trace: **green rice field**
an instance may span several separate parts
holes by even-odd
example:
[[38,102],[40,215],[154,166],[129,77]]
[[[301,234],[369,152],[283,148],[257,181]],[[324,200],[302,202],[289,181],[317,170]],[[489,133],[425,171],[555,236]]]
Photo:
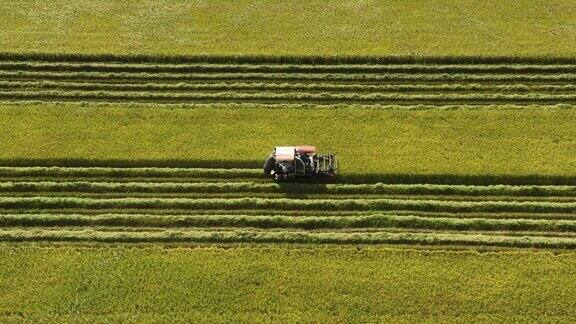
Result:
[[571,0],[526,0],[518,2],[492,0],[480,2],[471,0],[409,1],[354,1],[342,0],[330,1],[314,0],[308,1],[282,0],[258,1],[254,0],[224,1],[172,1],[130,0],[119,2],[111,0],[79,0],[49,1],[28,0],[4,3],[0,19],[5,27],[0,33],[0,43],[3,51],[14,52],[180,55],[374,55],[440,56],[461,55],[492,56],[573,56],[576,52],[574,45],[576,41],[575,25],[576,11]]
[[0,247],[0,318],[6,322],[32,321],[37,322],[85,321],[90,322],[199,322],[294,322],[315,320],[328,322],[417,321],[521,321],[542,321],[567,322],[575,316],[573,269],[576,262],[574,253],[535,252],[531,251],[491,252],[394,249],[387,248],[367,249],[310,246],[297,248],[282,246],[236,247],[104,246],[67,245],[63,246],[23,245],[16,246],[4,244]]
[[[569,1],[340,1],[162,1],[136,0],[24,1],[2,4],[0,39],[0,322],[521,322],[572,322],[576,312],[574,301],[576,224],[576,7]],[[262,174],[262,165],[275,146],[315,145],[320,153],[336,153],[340,168],[336,180],[312,179],[280,184]]]

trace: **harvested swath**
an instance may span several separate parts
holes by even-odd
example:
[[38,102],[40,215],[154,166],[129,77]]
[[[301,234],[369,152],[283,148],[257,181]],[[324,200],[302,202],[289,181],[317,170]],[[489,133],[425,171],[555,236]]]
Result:
[[241,64],[220,64],[216,63],[176,64],[152,64],[91,62],[87,63],[77,62],[52,62],[30,61],[0,61],[0,70],[53,71],[98,72],[146,72],[157,73],[161,72],[178,73],[226,73],[230,72],[239,73],[261,73],[265,72],[272,73],[282,72],[299,73],[317,73],[321,72],[340,73],[387,73],[391,72],[402,73],[541,73],[565,73],[576,72],[576,65],[570,64],[560,64],[556,65],[544,64],[489,64],[383,64],[269,64],[263,63]]
[[370,103],[385,102],[409,102],[413,103],[432,102],[448,103],[461,102],[496,102],[521,104],[532,103],[576,103],[576,94],[542,94],[538,93],[512,94],[430,94],[378,93],[363,94],[353,93],[336,94],[332,93],[311,93],[299,92],[277,93],[272,92],[254,93],[230,92],[204,93],[170,93],[118,91],[113,92],[107,91],[0,91],[0,100],[85,100],[134,101],[174,101],[178,102],[185,101],[211,101],[215,102],[256,101],[308,102],[366,102]]
[[424,200],[459,201],[520,201],[543,202],[576,202],[576,197],[536,197],[492,196],[472,196],[450,195],[410,195],[366,194],[337,194],[315,193],[287,193],[281,192],[277,193],[255,192],[250,193],[242,192],[207,193],[193,192],[65,192],[51,191],[47,192],[37,191],[35,192],[16,192],[10,193],[4,192],[0,192],[0,197],[65,197],[88,198],[105,198],[109,199],[116,198],[183,198],[190,199],[201,198],[205,199],[222,198],[246,198],[244,197],[276,199],[279,198],[302,199],[397,199]]
[[0,208],[0,214],[12,215],[21,214],[63,214],[67,215],[78,214],[94,216],[104,214],[122,214],[135,215],[143,213],[157,215],[237,215],[270,216],[270,214],[294,217],[308,217],[312,216],[327,217],[362,216],[367,216],[384,213],[399,216],[417,216],[431,218],[443,218],[466,219],[472,218],[493,219],[515,219],[576,220],[576,213],[566,213],[522,212],[439,212],[404,210],[398,210],[387,212],[382,211],[360,210],[281,210],[251,209],[168,209],[148,208],[145,210],[129,208],[112,208],[104,210],[84,208],[54,208],[49,210],[42,208],[18,209],[4,209]]
[[516,93],[537,92],[562,93],[576,91],[576,85],[570,84],[477,84],[473,83],[467,84],[344,84],[332,83],[310,83],[236,82],[202,83],[122,83],[47,81],[0,81],[0,89],[46,89],[69,90],[128,91],[159,91],[166,92],[175,91],[179,92],[192,91],[264,91],[268,90],[281,91],[291,91],[300,90],[304,91],[337,92],[347,91],[364,93],[369,92],[375,93],[398,92],[422,93],[461,92],[473,92],[477,93],[494,92]]
[[89,63],[102,62],[113,63],[162,64],[188,64],[192,63],[231,64],[312,64],[316,65],[337,64],[484,64],[488,65],[501,64],[523,64],[546,65],[559,64],[572,65],[576,64],[574,57],[566,56],[534,55],[530,56],[524,55],[427,55],[423,56],[407,55],[383,55],[379,56],[371,55],[245,55],[182,55],[148,54],[115,54],[61,53],[49,53],[29,52],[25,53],[3,52],[0,55],[0,60],[7,61],[19,61],[66,62],[84,62]]
[[576,238],[566,237],[516,236],[475,234],[421,233],[403,232],[399,233],[383,232],[361,233],[329,232],[239,230],[231,231],[187,230],[141,231],[101,231],[90,229],[71,230],[67,229],[50,230],[46,229],[9,229],[0,231],[0,239],[4,241],[46,241],[79,242],[87,241],[98,242],[132,242],[136,243],[151,242],[197,243],[201,242],[220,243],[250,242],[255,243],[301,243],[324,244],[407,244],[430,245],[476,245],[521,247],[572,248],[576,247]]
[[556,232],[576,232],[576,220],[517,219],[464,218],[428,217],[409,215],[390,215],[382,214],[342,216],[338,217],[328,216],[255,215],[244,214],[236,215],[194,215],[122,214],[98,214],[94,215],[78,214],[57,214],[43,213],[41,214],[0,214],[0,226],[6,227],[75,226],[154,227],[237,227],[270,228],[327,229],[368,228],[398,228],[432,230],[477,231],[525,231]]
[[306,210],[408,210],[446,212],[535,212],[576,213],[576,202],[548,202],[492,201],[452,201],[430,200],[378,199],[291,199],[281,198],[277,199],[251,198],[210,199],[194,198],[116,198],[110,199],[47,197],[0,197],[0,208],[10,209],[19,208],[82,208],[95,209],[128,208],[142,209],[147,208],[178,209],[249,209]]
[[576,78],[576,64],[523,64],[511,63],[491,64],[430,64],[413,62],[406,64],[349,64],[337,62],[333,64],[280,64],[275,61],[252,61],[248,64],[236,64],[232,62],[200,61],[181,64],[141,62],[56,62],[49,59],[45,61],[0,61],[0,100],[9,102],[28,101],[125,103],[190,104],[202,104],[219,103],[236,104],[335,105],[342,104],[377,105],[427,105],[442,106],[460,104],[474,105],[503,104],[576,104],[575,87],[571,84]]
[[0,182],[0,192],[45,192],[49,191],[68,192],[86,192],[90,193],[107,192],[138,192],[161,193],[195,192],[202,193],[283,193],[306,194],[310,193],[335,194],[385,194],[408,195],[455,195],[478,196],[534,196],[543,197],[547,196],[576,197],[576,186],[507,185],[491,185],[485,186],[463,185],[415,184],[386,184],[382,183],[370,184],[312,184],[260,182],[196,182],[192,183],[178,182],[76,182],[33,181],[35,182]]
[[270,80],[275,82],[282,80],[325,81],[329,80],[340,81],[358,81],[373,82],[396,81],[425,82],[456,81],[497,82],[515,82],[519,81],[542,82],[568,82],[576,80],[576,73],[548,74],[467,74],[462,73],[458,74],[444,73],[431,74],[387,73],[360,73],[356,74],[334,73],[214,73],[170,73],[124,72],[57,72],[35,71],[0,71],[0,78],[7,79],[26,79],[65,80],[87,80],[91,79],[104,80],[166,80],[170,81],[183,80],[220,80],[224,81],[237,80]]

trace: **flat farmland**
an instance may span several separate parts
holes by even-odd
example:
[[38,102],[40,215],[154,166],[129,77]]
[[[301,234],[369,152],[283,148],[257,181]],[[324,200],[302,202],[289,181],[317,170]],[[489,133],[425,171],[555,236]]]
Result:
[[[464,59],[350,58],[177,57],[171,58],[70,55],[5,55],[0,70],[4,79],[1,110],[4,115],[0,161],[0,221],[3,226],[0,236],[6,241],[98,242],[119,243],[212,243],[383,244],[552,248],[572,248],[576,243],[576,204],[574,144],[575,140],[572,73],[576,66],[569,59]],[[262,176],[261,165],[273,146],[293,143],[312,143],[324,150],[338,152],[342,171],[336,183],[277,184]]]
[[488,56],[573,56],[576,52],[576,11],[571,0],[538,1],[530,0],[516,2],[493,0],[480,2],[471,0],[409,1],[321,1],[258,1],[254,0],[228,1],[170,1],[132,0],[119,2],[111,0],[49,1],[28,0],[4,3],[0,19],[4,27],[0,33],[1,51],[14,52],[180,55],[359,55],[458,56],[465,55]]
[[[574,300],[576,229],[576,10],[570,1],[305,1],[57,1],[28,0],[3,4],[0,18],[0,256],[0,321],[31,322],[381,322],[385,321],[508,322],[571,322],[576,312]],[[277,183],[262,174],[262,165],[274,146],[308,144],[338,156],[340,171],[336,180]]]
[[388,248],[368,249],[311,246],[305,247],[198,247],[190,248],[163,246],[61,246],[3,245],[0,249],[0,314],[3,321],[63,321],[153,322],[176,321],[295,322],[316,319],[323,321],[425,321],[431,319],[446,321],[538,321],[543,319],[562,322],[575,317],[573,270],[576,260],[574,253],[535,252],[531,251],[493,252],[393,249]]
[[[150,321],[178,318],[182,320],[231,321],[294,321],[310,318],[351,321],[397,319],[495,320],[502,319],[531,320],[544,313],[550,321],[570,318],[574,308],[554,308],[571,300],[559,287],[574,276],[565,266],[570,264],[576,242],[575,129],[573,62],[569,59],[466,59],[320,58],[180,57],[60,55],[3,55],[0,98],[0,237],[6,262],[0,281],[12,298],[0,299],[0,307],[6,320],[69,320]],[[275,183],[261,175],[262,163],[274,145],[309,143],[339,155],[341,172],[336,182]],[[99,279],[104,268],[111,273],[106,282],[124,297],[86,281],[62,280],[73,271]],[[62,261],[61,267],[42,273],[53,280],[49,285],[25,271]],[[392,287],[408,292],[399,304],[392,301],[375,302]],[[500,269],[492,282],[496,288],[487,295],[478,294],[485,283],[472,278],[494,277],[494,268]],[[391,287],[389,280],[361,281],[368,275],[389,279],[392,274],[411,279]],[[245,299],[256,286],[276,289],[271,296]],[[132,293],[155,289],[157,304],[148,304]],[[224,295],[211,295],[211,288],[194,289],[182,279],[209,284]],[[549,303],[536,303],[542,294],[530,291],[557,291]],[[297,261],[302,264],[290,274],[277,270]],[[462,306],[439,308],[437,301],[457,302]],[[164,282],[137,281],[135,277],[158,277]],[[443,279],[447,273],[457,273],[451,287]],[[30,283],[17,290],[13,283],[20,279]],[[238,281],[218,281],[234,272]],[[106,294],[111,302],[92,303]],[[301,301],[303,295],[316,296],[313,302]],[[364,313],[345,305],[364,305]],[[335,295],[325,292],[338,282]],[[32,285],[40,293],[29,299]],[[426,261],[430,253],[439,258],[433,262]],[[127,281],[115,282],[113,276],[122,276]],[[518,288],[500,290],[505,284]],[[220,313],[204,304],[213,303]]]

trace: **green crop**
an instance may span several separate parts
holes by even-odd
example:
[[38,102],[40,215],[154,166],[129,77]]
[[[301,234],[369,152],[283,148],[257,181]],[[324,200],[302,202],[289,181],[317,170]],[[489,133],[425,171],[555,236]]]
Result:
[[207,6],[201,2],[185,2],[174,5],[148,0],[128,0],[120,4],[111,0],[49,1],[27,0],[23,2],[6,3],[0,16],[3,23],[2,42],[4,51],[34,53],[135,54],[196,55],[215,54],[239,55],[246,54],[272,55],[363,55],[458,56],[467,55],[569,57],[575,54],[572,23],[576,17],[570,0],[506,2],[494,2],[489,6],[471,0],[461,1],[443,0],[432,3],[424,0],[388,3],[384,6],[378,2],[354,3],[345,0],[329,1],[273,1],[264,3],[252,0],[237,1],[234,5],[222,0],[213,1]]
[[263,173],[258,169],[245,169],[233,168],[229,169],[205,168],[182,168],[172,167],[168,168],[150,167],[135,167],[131,168],[113,167],[0,167],[0,177],[46,176],[59,177],[87,177],[91,176],[96,177],[133,177],[144,176],[149,178],[160,177],[206,177],[215,178],[260,176]]
[[575,254],[567,251],[562,253],[522,251],[482,253],[467,251],[439,251],[378,248],[308,247],[304,248],[259,246],[227,248],[205,247],[183,248],[148,246],[129,247],[67,246],[49,247],[43,246],[2,244],[0,252],[0,321],[110,321],[163,322],[168,321],[197,322],[297,322],[313,318],[324,322],[431,321],[543,321],[568,322],[576,316],[576,306],[572,292],[576,289],[573,269],[576,264]]
[[25,105],[0,105],[0,138],[0,162],[5,165],[96,165],[155,166],[159,165],[217,167],[252,167],[249,177],[258,176],[261,167],[274,146],[286,144],[313,144],[322,152],[333,151],[340,157],[341,181],[370,182],[389,182],[493,184],[497,183],[550,184],[574,184],[576,166],[571,139],[576,138],[576,112],[570,108],[538,106],[523,108],[500,106],[471,108],[411,109],[395,106],[384,109],[361,109],[357,106],[319,109],[244,107],[209,106],[186,109],[152,106],[83,106],[71,104],[29,104]]
[[[417,1],[385,3],[360,1],[241,1],[177,2],[138,0],[23,1],[3,4],[0,63],[0,219],[0,311],[0,322],[310,322],[449,322],[567,322],[575,318],[573,262],[576,245],[576,160],[573,153],[576,134],[576,59],[573,5],[567,0],[481,3],[472,1]],[[337,182],[308,181],[278,184],[262,175],[261,166],[275,145],[315,144],[321,152],[335,152],[341,161]],[[366,248],[383,245],[409,246],[423,251]],[[449,252],[445,249],[487,249],[495,252]],[[559,249],[553,253],[520,249]]]

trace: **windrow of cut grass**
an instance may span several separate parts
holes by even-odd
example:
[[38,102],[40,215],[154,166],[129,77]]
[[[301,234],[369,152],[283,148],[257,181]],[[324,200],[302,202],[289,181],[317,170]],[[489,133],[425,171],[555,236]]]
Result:
[[64,72],[143,72],[158,73],[162,72],[173,73],[328,73],[385,73],[389,72],[416,73],[552,73],[576,73],[576,64],[543,64],[507,63],[474,64],[418,63],[407,63],[401,64],[390,62],[389,64],[375,63],[354,64],[344,63],[339,64],[307,63],[298,64],[266,62],[266,58],[262,58],[262,63],[210,63],[208,58],[205,62],[193,63],[129,63],[119,62],[83,62],[71,61],[57,62],[37,60],[21,61],[0,61],[0,71],[41,71]]
[[228,92],[204,93],[167,93],[123,91],[110,92],[106,91],[60,91],[56,90],[42,91],[0,91],[0,100],[45,101],[61,101],[88,102],[93,100],[105,102],[149,102],[172,103],[190,102],[195,103],[207,103],[215,101],[226,102],[279,103],[308,103],[321,104],[325,103],[386,104],[404,103],[411,104],[447,104],[463,103],[472,104],[482,103],[489,104],[499,103],[512,104],[576,104],[576,94],[549,94],[535,93],[513,94],[443,94],[439,95],[394,93],[344,94],[295,92],[283,93],[272,93],[268,92],[256,93]]
[[[386,184],[382,183],[368,184],[339,184],[291,183],[251,182],[119,182],[36,181],[22,182],[0,182],[0,192],[12,193],[19,192],[54,192],[119,193],[235,193],[244,194],[267,193],[306,194],[318,194],[405,195],[452,195],[475,196],[527,196],[544,197],[548,196],[565,197],[576,197],[576,186],[563,185],[559,186],[547,185],[453,185],[431,184]],[[231,171],[229,176],[235,176],[235,171]],[[212,175],[219,175],[215,171]],[[207,170],[205,175],[211,171]]]
[[[342,177],[338,183],[276,183],[262,177],[260,169],[224,169],[136,167],[13,167],[0,167],[0,238],[10,241],[175,242],[184,244],[205,242],[214,243],[248,242],[252,243],[369,244],[423,244],[571,248],[576,237],[576,188],[572,185],[457,185],[445,184],[349,183]],[[75,181],[79,177],[92,181]]]
[[238,62],[205,57],[203,61],[174,63],[168,62],[131,62],[126,57],[119,61],[75,61],[74,57],[62,56],[60,61],[34,58],[26,59],[9,56],[0,61],[0,101],[45,101],[126,102],[200,104],[220,103],[245,104],[355,104],[410,105],[421,104],[436,105],[465,104],[469,105],[490,104],[576,104],[573,84],[576,79],[576,64],[563,62],[552,63],[508,62],[504,60],[484,63],[408,62],[402,63],[375,58],[362,64],[353,64],[343,61],[300,63],[296,61],[277,61],[264,57]]
[[486,219],[494,219],[561,220],[572,220],[576,219],[576,214],[564,213],[522,212],[508,212],[504,213],[498,212],[439,212],[408,210],[383,211],[361,210],[279,210],[253,209],[157,209],[149,208],[145,210],[130,208],[113,208],[104,210],[85,208],[76,208],[72,209],[66,208],[42,209],[44,208],[20,209],[0,209],[0,213],[5,215],[30,214],[72,215],[77,214],[82,215],[95,216],[105,214],[139,215],[144,213],[154,215],[162,215],[166,216],[179,215],[186,215],[190,216],[203,215],[225,215],[234,216],[238,215],[265,216],[274,215],[294,217],[312,217],[310,216],[325,217],[368,216],[381,214],[403,216],[414,216],[432,218],[442,218],[465,219],[477,218]]
[[503,247],[558,248],[576,248],[576,238],[568,237],[518,236],[475,234],[406,232],[395,233],[391,232],[351,233],[339,232],[322,232],[300,231],[237,230],[229,231],[187,230],[137,231],[110,231],[90,229],[71,230],[67,229],[36,229],[32,230],[18,229],[1,229],[0,234],[0,240],[10,242],[50,241],[69,242],[100,242],[119,243],[168,242],[181,243],[198,242],[215,243],[295,243],[318,244],[401,244],[475,246],[481,245]]
[[199,82],[214,81],[244,80],[249,81],[319,81],[350,82],[354,81],[380,84],[384,82],[431,82],[435,83],[461,81],[490,83],[491,82],[520,82],[543,83],[550,82],[554,83],[569,82],[576,80],[576,73],[538,73],[530,74],[522,73],[482,74],[464,73],[439,73],[435,74],[397,73],[277,73],[252,72],[248,73],[178,73],[122,72],[61,72],[39,71],[0,71],[0,80],[7,80],[13,79],[46,80],[126,80],[126,82],[136,82],[156,80],[161,81],[195,81]]
[[198,215],[184,214],[98,214],[93,215],[81,214],[66,214],[43,213],[39,214],[0,214],[0,226],[5,227],[113,227],[148,228],[161,227],[174,228],[207,227],[256,228],[269,229],[294,228],[311,230],[316,229],[364,229],[368,232],[377,229],[391,228],[396,229],[418,229],[431,231],[438,230],[461,231],[493,231],[497,232],[514,231],[527,231],[548,232],[551,236],[555,233],[568,233],[576,236],[576,219],[564,220],[536,219],[455,218],[451,217],[432,217],[408,215],[380,214],[337,216],[303,216],[238,214],[234,215],[224,214],[202,214]]
[[271,91],[278,93],[294,91],[302,91],[314,93],[319,92],[328,92],[326,93],[352,91],[356,93],[420,93],[424,94],[437,92],[448,93],[463,93],[478,94],[496,92],[504,94],[509,93],[536,93],[540,92],[547,93],[575,93],[576,85],[572,84],[483,84],[479,83],[445,84],[420,84],[416,83],[396,84],[368,84],[354,83],[344,84],[324,82],[312,83],[234,82],[227,83],[219,82],[196,83],[192,82],[170,83],[102,83],[80,82],[50,81],[0,81],[0,89],[6,90],[13,89],[24,89],[38,91],[47,89],[52,90],[115,91],[173,92],[186,92],[199,91],[203,92],[232,91],[242,91],[252,93]]
[[576,213],[576,202],[511,201],[454,201],[432,200],[388,199],[296,199],[280,198],[276,199],[256,198],[232,198],[228,199],[216,198],[101,198],[47,197],[0,197],[0,208],[6,209],[35,208],[49,209],[60,208],[80,208],[97,209],[126,208],[145,209],[149,208],[176,209],[216,209],[221,208],[230,209],[305,210],[372,210],[376,211],[405,210],[447,212],[511,212]]

